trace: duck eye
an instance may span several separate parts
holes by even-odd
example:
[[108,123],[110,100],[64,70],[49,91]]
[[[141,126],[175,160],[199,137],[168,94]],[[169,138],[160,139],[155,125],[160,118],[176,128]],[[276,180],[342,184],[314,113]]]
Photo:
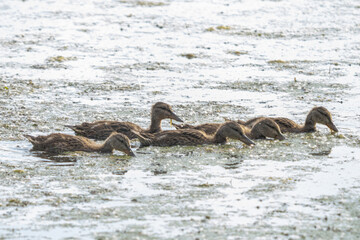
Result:
[[277,129],[273,126],[269,124],[266,123],[265,125],[270,128],[276,131]]
[[123,139],[118,136],[117,135],[116,140],[125,145],[127,144],[123,141]]
[[160,109],[165,111],[169,111],[169,109],[165,107],[157,107]]
[[318,111],[320,114],[321,115],[325,117],[326,119],[331,120],[330,117],[327,113],[322,111]]
[[327,114],[323,113],[325,112],[319,111],[320,114],[324,116],[327,116]]
[[236,132],[239,132],[237,133],[242,134],[242,132],[239,128],[231,127],[230,128]]

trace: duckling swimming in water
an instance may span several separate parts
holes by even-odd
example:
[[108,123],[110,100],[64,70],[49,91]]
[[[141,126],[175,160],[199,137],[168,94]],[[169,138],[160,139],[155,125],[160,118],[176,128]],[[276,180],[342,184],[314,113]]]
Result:
[[64,152],[73,151],[98,152],[105,153],[111,153],[115,149],[121,151],[130,156],[136,156],[133,152],[130,147],[130,142],[127,136],[123,134],[114,132],[107,138],[103,144],[98,144],[91,140],[84,137],[78,136],[69,135],[60,133],[54,133],[49,135],[43,136],[39,136],[35,137],[30,135],[23,135],[34,145],[32,150],[39,151],[45,151],[51,153],[56,153],[56,154]]
[[[276,118],[269,118],[276,122],[280,128],[282,133],[288,133],[286,132],[292,133],[315,132],[317,123],[325,125],[331,130],[335,132],[339,132],[337,128],[333,123],[331,113],[324,107],[314,107],[308,114],[305,121],[305,125],[300,125],[289,119],[280,117]],[[264,117],[258,117],[244,122],[244,125],[251,127]]]
[[245,133],[249,138],[254,139],[260,139],[271,138],[279,140],[283,140],[286,138],[285,137],[282,133],[279,126],[276,122],[269,118],[264,118],[262,119],[261,119],[257,122],[255,124],[252,128],[250,128],[244,125],[245,127]]
[[248,145],[254,145],[256,144],[252,141],[245,135],[243,127],[235,122],[226,122],[221,125],[217,130],[215,134],[211,136],[202,131],[194,129],[187,129],[173,130],[165,131],[153,134],[145,134],[148,136],[144,136],[140,133],[133,131],[136,135],[141,143],[141,146],[147,146],[151,145],[158,146],[190,145],[215,144],[223,144],[227,142],[227,138],[237,139]]
[[[284,140],[285,138],[282,134],[279,127],[277,123],[271,119],[267,118],[262,118],[255,122],[253,127],[249,127],[243,124],[243,128],[245,135],[251,139],[263,139],[267,137],[276,139],[280,140]],[[213,135],[222,124],[218,123],[206,123],[200,125],[194,126],[187,124],[178,125],[176,124],[172,124],[174,125],[176,129],[194,129],[202,131],[209,135]],[[241,122],[237,122],[241,125],[242,125]]]
[[137,137],[130,131],[132,130],[136,131],[140,133],[156,133],[162,131],[161,126],[161,120],[169,118],[181,122],[183,122],[172,110],[170,105],[162,102],[157,102],[152,106],[151,115],[151,123],[149,129],[143,129],[138,125],[130,122],[108,121],[107,120],[97,121],[91,123],[85,122],[80,125],[71,126],[69,125],[65,125],[75,131],[76,135],[84,136],[85,137],[99,140],[103,140],[107,138],[113,131],[125,134],[129,139],[133,139]]

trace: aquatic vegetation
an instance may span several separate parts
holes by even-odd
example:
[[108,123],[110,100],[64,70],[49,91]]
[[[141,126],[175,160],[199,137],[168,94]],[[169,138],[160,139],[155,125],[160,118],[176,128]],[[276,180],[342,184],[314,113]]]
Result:
[[136,1],[135,4],[139,6],[154,7],[167,5],[163,2],[159,2],[147,1]]
[[217,30],[221,31],[225,31],[232,30],[232,27],[230,26],[221,25],[214,27],[210,27],[204,30],[208,32],[213,32]]
[[171,69],[168,63],[162,62],[154,62],[148,61],[150,62],[140,62],[132,64],[128,64],[109,66],[105,66],[97,67],[100,69],[109,72],[121,72],[131,70],[148,70],[152,71],[161,70],[171,70]]
[[220,25],[215,28],[218,30],[229,30],[233,29],[229,26]]
[[227,51],[227,53],[232,54],[237,56],[244,55],[248,54],[248,51]]
[[163,2],[157,1],[146,1],[130,0],[122,0],[119,2],[123,3],[127,3],[131,4],[135,6],[148,7],[157,7],[166,5],[168,4]]
[[[337,0],[326,0],[314,8],[290,1],[209,1],[119,0],[115,1],[57,2],[34,0],[30,2],[8,1],[0,9],[2,20],[0,46],[1,57],[0,68],[0,191],[1,239],[44,239],[54,236],[63,239],[340,239],[355,239],[360,235],[359,212],[358,158],[360,154],[359,115],[359,26],[356,9],[359,4],[351,0],[345,4]],[[302,124],[308,111],[317,105],[330,109],[340,133],[330,133],[326,126],[317,126],[318,132],[298,135],[285,133],[285,141],[256,141],[256,147],[245,147],[237,140],[223,145],[160,147],[139,148],[138,140],[131,143],[137,157],[130,158],[117,151],[112,154],[70,152],[56,155],[31,150],[31,144],[23,138],[22,134],[43,135],[58,132],[74,134],[63,125],[101,120],[131,121],[143,126],[149,125],[149,106],[159,101],[169,102],[186,123],[195,125],[209,122],[224,123],[224,118],[245,120],[260,116],[284,116]],[[167,121],[163,121],[163,130],[175,129]]]
[[77,57],[68,57],[60,56],[56,56],[54,57],[50,57],[45,60],[50,63],[55,62],[62,63],[60,62],[71,61],[77,60]]
[[288,61],[278,60],[271,60],[267,62],[270,64],[282,64],[283,65],[288,63]]
[[307,60],[295,60],[291,61],[275,60],[271,60],[267,62],[267,63],[273,66],[278,70],[292,70],[297,72],[298,73],[306,75],[311,76],[316,74],[316,71],[310,71],[308,70],[310,66],[314,66],[315,62]]
[[191,59],[199,57],[195,54],[191,53],[184,53],[186,54],[181,54],[179,55],[188,59]]

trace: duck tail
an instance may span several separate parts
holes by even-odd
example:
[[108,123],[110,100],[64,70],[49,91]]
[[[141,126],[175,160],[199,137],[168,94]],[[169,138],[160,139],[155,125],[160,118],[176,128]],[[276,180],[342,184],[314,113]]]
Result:
[[29,140],[32,144],[36,144],[39,142],[37,142],[35,137],[30,135],[24,134],[26,135],[22,135]]
[[237,120],[236,122],[241,125],[246,125],[246,122],[241,120]]
[[82,129],[75,125],[76,126],[72,125],[63,125],[66,127],[72,129],[75,133],[77,135],[82,135],[83,133],[83,129]]
[[172,124],[178,131],[178,129],[182,129],[182,125],[181,124],[177,124],[173,123]]
[[64,126],[73,130],[76,131],[77,127],[76,129],[76,126],[70,125],[64,125]]
[[151,139],[145,137],[140,133],[134,130],[130,130],[139,140],[141,144],[141,146],[147,146],[151,145],[151,141],[152,143]]
[[223,117],[224,121],[227,122],[234,121],[232,120],[231,119],[227,117]]
[[177,130],[182,129],[192,129],[195,127],[193,125],[187,124],[174,124],[173,122],[173,124]]

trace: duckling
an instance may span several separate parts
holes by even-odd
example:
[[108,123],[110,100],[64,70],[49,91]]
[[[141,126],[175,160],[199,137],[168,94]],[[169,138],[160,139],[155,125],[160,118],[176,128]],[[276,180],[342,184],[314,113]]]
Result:
[[130,147],[130,142],[127,136],[123,134],[114,132],[107,138],[103,144],[98,144],[91,140],[84,137],[64,134],[58,133],[54,133],[49,135],[43,136],[39,136],[35,137],[30,135],[23,135],[34,145],[32,150],[39,151],[45,151],[51,153],[58,153],[70,151],[100,152],[103,153],[111,153],[115,149],[121,151],[130,156],[136,156],[133,152]]
[[[245,123],[241,121],[237,121],[238,124],[242,125],[246,136],[251,139],[264,139],[267,137],[276,139],[281,140],[285,139],[284,135],[282,134],[278,125],[276,122],[268,118],[262,118],[257,121],[252,128],[242,124]],[[221,125],[220,123],[208,123],[195,126],[187,124],[177,125],[179,124],[173,124],[176,129],[194,129],[202,131],[209,135],[214,134]],[[226,120],[229,121],[231,120]]]
[[[324,107],[314,107],[308,114],[304,125],[300,125],[289,119],[280,117],[278,118],[270,118],[278,124],[282,133],[286,133],[288,132],[293,133],[312,132],[316,131],[316,125],[317,123],[326,125],[331,131],[338,132],[337,127],[333,124],[331,113]],[[263,117],[260,117],[249,120],[243,124],[247,126],[252,126],[258,122]]]
[[273,120],[269,118],[263,118],[258,121],[252,128],[250,128],[244,125],[245,133],[250,139],[260,139],[271,138],[279,140],[283,140],[286,138],[285,137],[282,133],[278,124]]
[[75,131],[75,134],[89,138],[100,140],[105,140],[113,131],[125,134],[129,139],[133,139],[137,137],[130,130],[134,130],[141,133],[156,133],[162,131],[161,126],[161,121],[167,118],[175,120],[181,122],[183,122],[172,110],[170,105],[162,102],[157,102],[152,106],[151,113],[151,123],[149,129],[144,129],[136,124],[130,122],[108,121],[107,120],[97,121],[91,123],[85,122],[80,125],[70,126],[72,125],[65,125]]
[[201,131],[194,129],[185,129],[164,131],[150,135],[144,136],[140,133],[134,131],[140,142],[142,147],[151,145],[158,146],[190,145],[213,144],[223,144],[227,142],[227,138],[237,139],[248,145],[255,145],[255,143],[248,138],[244,133],[244,128],[235,122],[226,122],[221,125],[214,135],[211,136]]
[[222,124],[223,123],[207,123],[198,125],[182,124],[178,124],[172,123],[172,124],[177,130],[184,129],[193,129],[202,131],[209,135],[211,135],[215,134],[215,133]]

